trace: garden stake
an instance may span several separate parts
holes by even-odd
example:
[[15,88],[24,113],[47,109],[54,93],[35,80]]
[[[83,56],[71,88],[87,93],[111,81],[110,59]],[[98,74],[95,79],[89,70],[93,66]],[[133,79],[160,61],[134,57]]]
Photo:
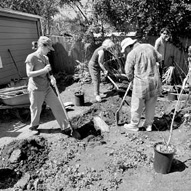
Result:
[[177,111],[180,100],[180,98],[184,89],[184,84],[183,86],[180,93],[178,97],[178,101],[177,101],[173,115],[173,116],[170,128],[170,133],[167,143],[167,149],[169,145],[172,137],[173,128],[174,118],[175,120],[176,111]]

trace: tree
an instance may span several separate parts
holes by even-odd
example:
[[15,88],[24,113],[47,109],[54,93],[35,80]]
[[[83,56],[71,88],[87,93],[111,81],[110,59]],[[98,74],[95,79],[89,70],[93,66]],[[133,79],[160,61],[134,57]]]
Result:
[[[42,18],[41,20],[43,33],[44,35],[48,35],[53,34],[56,30],[57,32],[55,33],[60,34],[65,32],[60,31],[61,29],[65,27],[60,27],[63,23],[68,25],[68,21],[64,22],[63,19],[57,19],[56,22],[54,16],[58,14],[62,15],[59,10],[59,8],[66,6],[72,7],[72,8],[76,13],[76,17],[74,20],[66,18],[66,20],[71,20],[73,24],[75,22],[77,22],[73,25],[76,25],[75,30],[72,32],[80,34],[81,32],[83,35],[91,24],[91,18],[90,21],[86,13],[86,7],[84,8],[81,3],[81,0],[0,0],[0,7],[5,8],[9,8],[13,10],[29,13],[41,16]],[[88,0],[86,4],[86,6],[90,0]]]
[[82,7],[81,0],[60,0],[60,5],[61,7],[65,5],[67,5],[73,8],[75,12],[77,10],[74,8],[78,8],[77,9],[81,14],[84,18],[87,23],[89,24],[88,18],[87,17],[81,8]]
[[113,25],[118,30],[126,32],[130,30],[137,30],[141,31],[144,36],[151,35],[158,35],[162,27],[168,27],[172,33],[173,39],[177,39],[177,37],[191,37],[191,23],[190,25],[191,17],[191,6],[188,0],[165,0],[161,1],[155,0],[95,0],[94,5],[94,13],[95,17],[98,17]]

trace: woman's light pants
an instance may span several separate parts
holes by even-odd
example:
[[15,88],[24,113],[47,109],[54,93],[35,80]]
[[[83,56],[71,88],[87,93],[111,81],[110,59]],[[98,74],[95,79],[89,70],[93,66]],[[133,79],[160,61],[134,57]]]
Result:
[[29,93],[30,106],[31,118],[31,127],[34,126],[38,126],[40,121],[40,116],[42,108],[42,106],[45,100],[46,103],[51,109],[59,125],[62,130],[68,128],[69,126],[70,125],[65,113],[58,98],[55,93],[51,87],[50,87],[45,91],[35,91],[37,90],[31,91]]
[[89,65],[89,70],[92,80],[92,82],[94,86],[94,95],[99,95],[100,93],[100,81],[101,81],[100,79],[101,71],[99,67],[95,67],[90,64]]

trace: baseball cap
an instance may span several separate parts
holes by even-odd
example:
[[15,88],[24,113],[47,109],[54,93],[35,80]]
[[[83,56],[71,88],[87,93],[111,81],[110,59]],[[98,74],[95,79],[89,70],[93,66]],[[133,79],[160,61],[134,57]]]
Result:
[[53,49],[51,39],[45,36],[40,36],[40,38],[38,40],[38,44],[42,44],[46,46],[51,50],[54,51],[54,47]]

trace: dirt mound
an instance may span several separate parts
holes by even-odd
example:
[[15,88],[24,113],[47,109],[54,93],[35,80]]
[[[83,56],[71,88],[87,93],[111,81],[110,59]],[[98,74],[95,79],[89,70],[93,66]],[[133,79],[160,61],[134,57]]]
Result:
[[[7,180],[3,182],[3,178],[1,178],[1,188],[10,187],[12,187],[22,175],[27,172],[29,173],[32,178],[34,176],[36,171],[43,165],[48,158],[49,148],[46,140],[42,137],[35,137],[35,138],[20,140],[16,140],[7,145],[3,147],[1,151],[0,162],[0,170],[7,172],[4,174],[9,174],[9,180],[11,179],[7,185]],[[4,180],[6,176],[7,175],[4,176]],[[8,172],[10,171],[11,173]]]

